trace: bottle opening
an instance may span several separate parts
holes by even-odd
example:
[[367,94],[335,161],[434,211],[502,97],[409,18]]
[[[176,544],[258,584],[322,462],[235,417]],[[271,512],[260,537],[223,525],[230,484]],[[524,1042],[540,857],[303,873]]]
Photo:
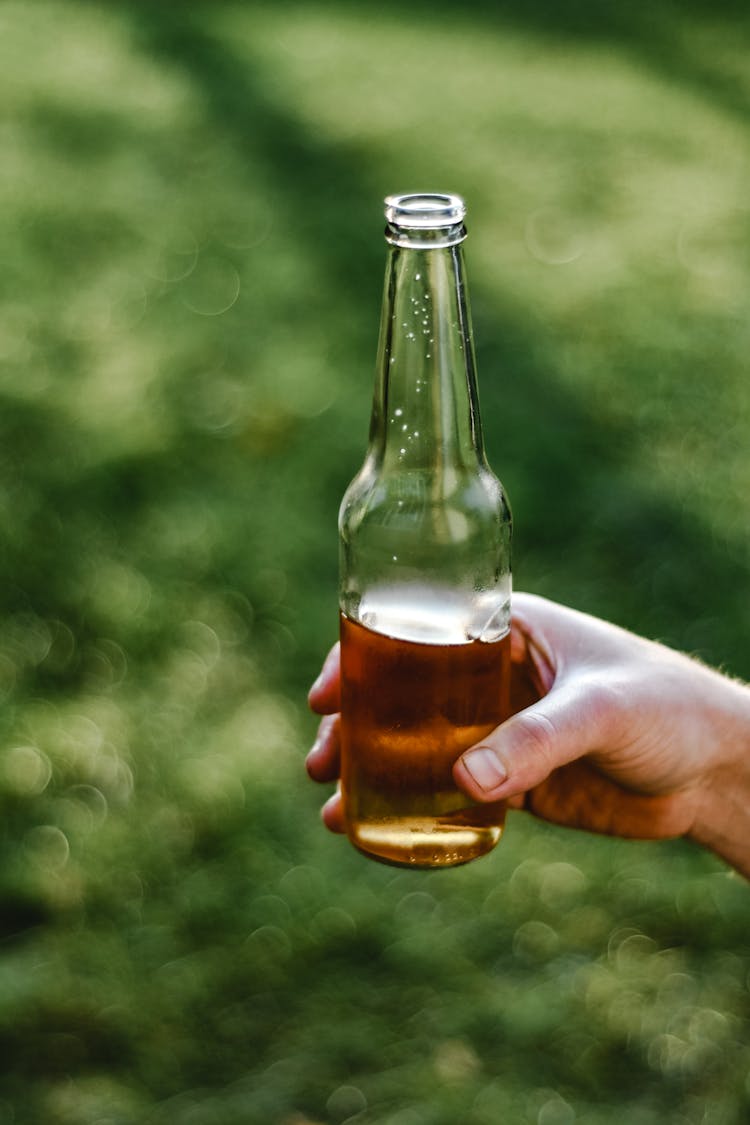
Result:
[[466,205],[460,196],[452,194],[404,194],[387,196],[385,200],[385,215],[388,222],[396,226],[410,229],[419,228],[442,228],[463,222],[466,212]]
[[390,195],[385,198],[386,237],[389,242],[398,246],[417,247],[444,247],[463,241],[467,233],[463,223],[466,212],[466,206],[463,198],[455,194],[439,193],[410,193]]

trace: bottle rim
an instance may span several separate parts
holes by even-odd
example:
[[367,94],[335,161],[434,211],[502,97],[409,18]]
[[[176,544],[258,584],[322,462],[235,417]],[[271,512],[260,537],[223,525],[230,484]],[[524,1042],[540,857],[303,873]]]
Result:
[[466,214],[466,206],[462,196],[450,193],[404,193],[390,195],[385,198],[385,216],[388,223],[398,229],[413,230],[432,230],[455,226],[462,223]]

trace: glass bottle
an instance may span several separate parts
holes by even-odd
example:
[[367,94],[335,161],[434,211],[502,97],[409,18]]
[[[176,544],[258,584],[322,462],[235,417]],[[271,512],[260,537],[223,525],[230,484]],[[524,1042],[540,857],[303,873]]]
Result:
[[489,851],[501,837],[505,812],[503,802],[478,806],[456,788],[450,770],[459,755],[509,716],[511,515],[502,487],[486,463],[479,415],[473,345],[463,260],[465,202],[455,194],[392,195],[385,200],[387,264],[369,445],[364,464],[344,495],[339,516],[340,572],[342,798],[347,834],[357,849],[382,862],[415,867],[441,867],[464,863]]

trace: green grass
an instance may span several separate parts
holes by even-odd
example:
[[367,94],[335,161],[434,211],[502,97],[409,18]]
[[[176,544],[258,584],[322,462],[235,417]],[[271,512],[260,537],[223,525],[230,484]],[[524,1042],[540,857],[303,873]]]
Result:
[[475,4],[471,5],[6,2],[0,13],[0,545],[0,936],[0,1125],[343,1125],[600,1125],[741,1125],[750,1106],[748,893],[716,860],[682,843],[628,844],[565,833],[515,816],[492,857],[451,874],[398,873],[369,863],[318,826],[319,792],[306,780],[301,762],[314,730],[304,693],[336,631],[336,509],[365,449],[384,259],[380,200],[387,191],[433,188],[464,193],[470,206],[469,264],[486,444],[515,508],[515,582],[666,640],[749,679],[750,427],[750,272],[748,23],[742,5]]

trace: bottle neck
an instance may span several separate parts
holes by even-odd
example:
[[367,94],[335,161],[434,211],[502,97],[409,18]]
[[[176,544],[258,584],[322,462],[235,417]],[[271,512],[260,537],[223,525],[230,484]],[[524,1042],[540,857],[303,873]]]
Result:
[[376,460],[381,471],[398,472],[417,469],[435,474],[472,470],[485,463],[478,407],[472,338],[464,276],[463,254],[460,242],[430,244],[422,234],[419,244],[391,244],[388,255],[378,355],[378,364],[370,432],[370,456]]

